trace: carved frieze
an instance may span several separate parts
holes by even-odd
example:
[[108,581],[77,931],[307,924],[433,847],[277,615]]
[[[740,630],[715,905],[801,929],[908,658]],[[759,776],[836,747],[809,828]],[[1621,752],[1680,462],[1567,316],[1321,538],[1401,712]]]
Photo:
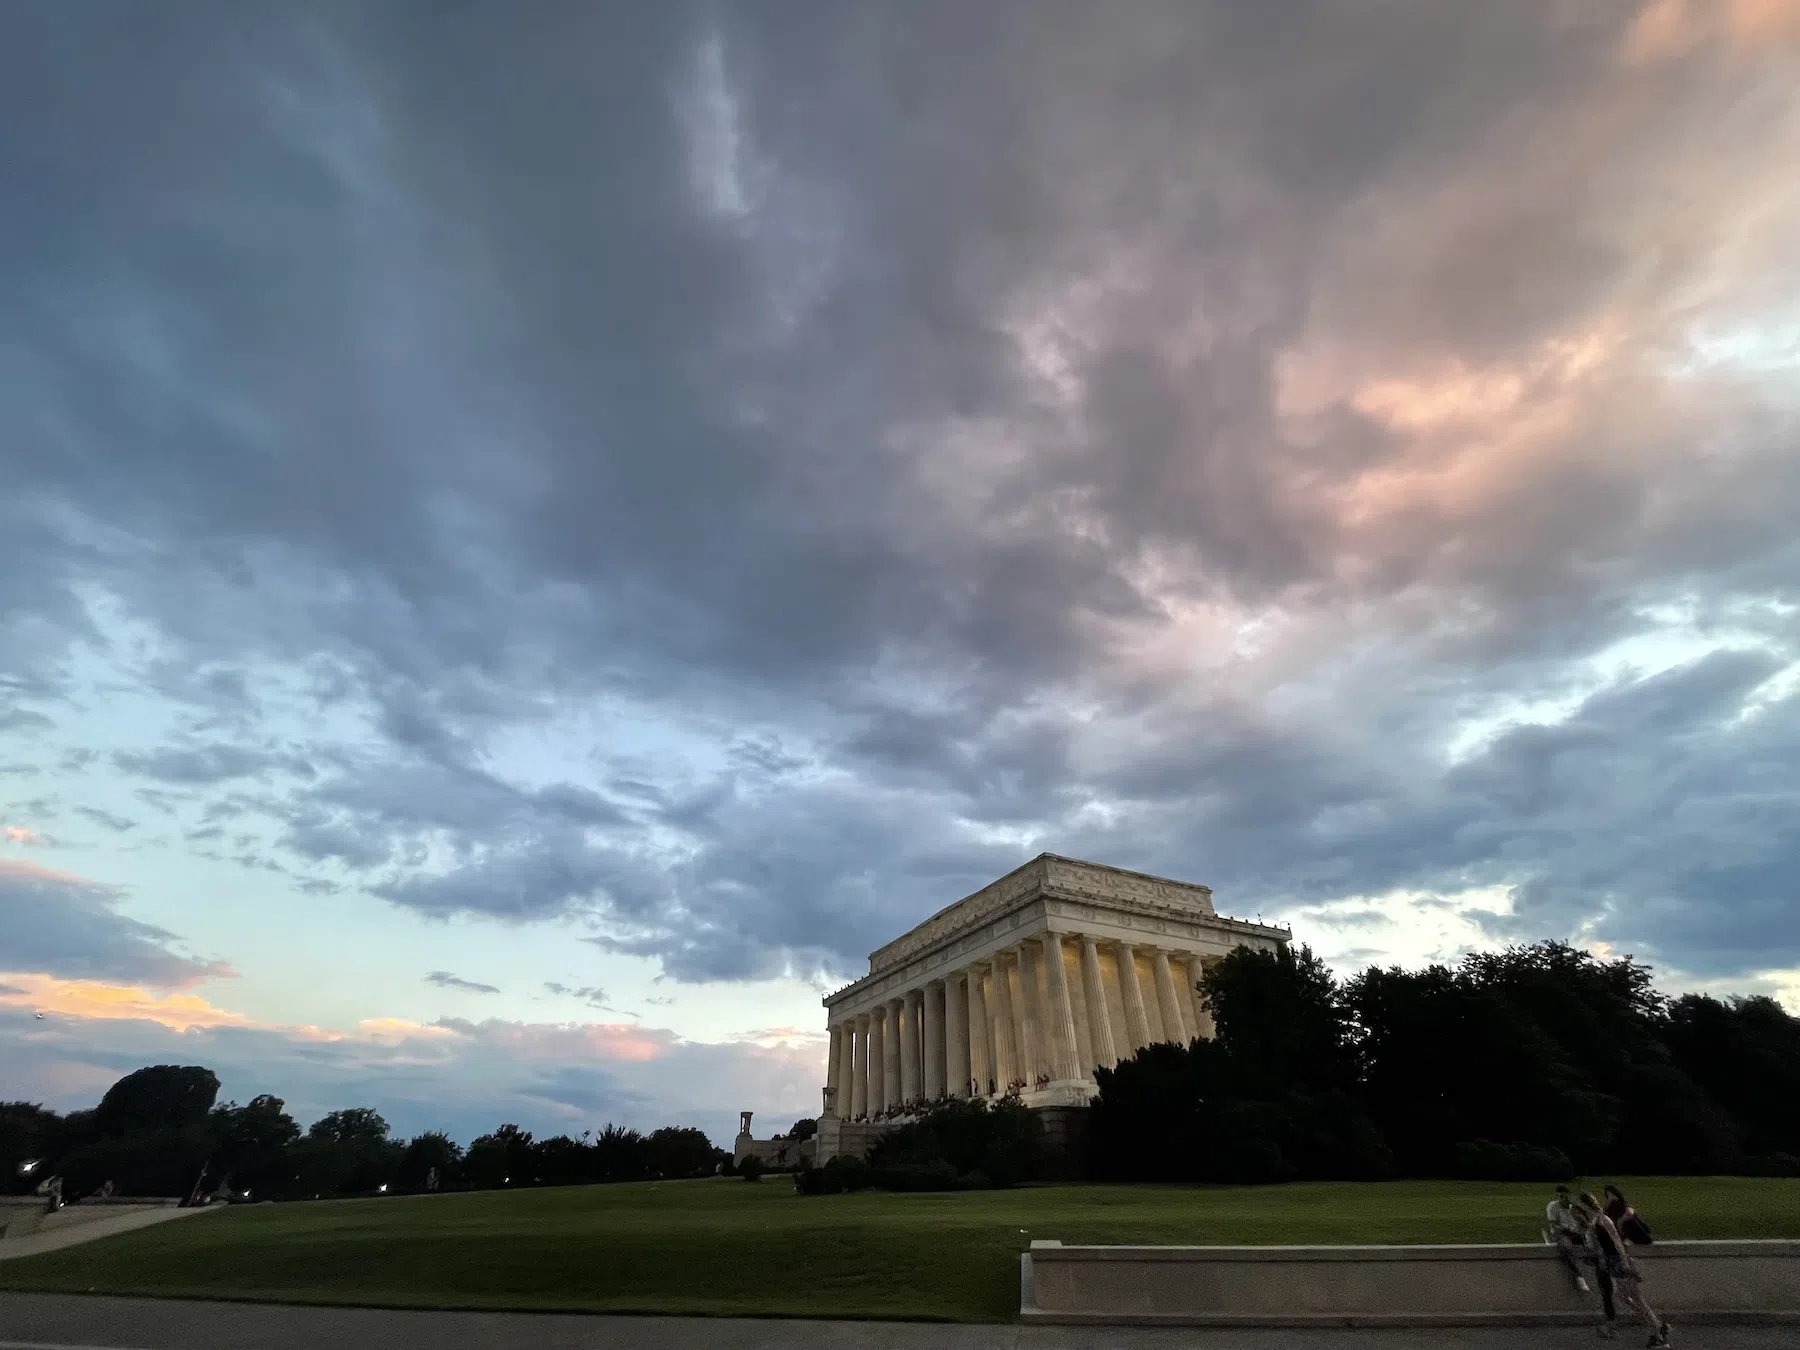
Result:
[[1057,919],[1056,926],[1107,925],[1202,944],[1226,934],[1254,940],[1275,936],[1271,929],[1216,915],[1210,889],[1046,854],[945,909],[871,955],[869,975],[826,997],[827,1006],[852,995],[858,1000],[909,988],[967,962],[970,953],[1032,922],[1039,914]]
[[871,975],[904,961],[961,930],[970,928],[1036,895],[1043,887],[1046,859],[1039,858],[940,912],[871,955]]

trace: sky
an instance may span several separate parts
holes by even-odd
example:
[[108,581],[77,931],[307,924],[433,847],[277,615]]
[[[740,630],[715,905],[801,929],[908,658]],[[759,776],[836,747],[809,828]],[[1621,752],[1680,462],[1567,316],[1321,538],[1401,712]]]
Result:
[[371,1104],[401,1133],[697,1124],[725,1144],[742,1108],[773,1129],[817,1110],[825,1046],[821,995],[864,972],[871,949],[1044,850],[1208,884],[1222,913],[1285,923],[1343,972],[1552,937],[1654,963],[1664,989],[1800,995],[1800,0],[1237,0],[272,4],[26,0],[0,14],[0,1094],[74,1109],[143,1063],[205,1063],[235,1100],[274,1091],[300,1119]]

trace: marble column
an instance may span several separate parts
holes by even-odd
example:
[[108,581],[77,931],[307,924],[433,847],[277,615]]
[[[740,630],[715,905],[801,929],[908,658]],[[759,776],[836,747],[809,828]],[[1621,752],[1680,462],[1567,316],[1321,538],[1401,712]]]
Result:
[[867,1015],[859,1015],[853,1019],[853,1071],[850,1115],[853,1119],[867,1114],[869,1097],[869,1062],[870,1020]]
[[831,1023],[828,1029],[828,1048],[826,1094],[828,1109],[821,1113],[827,1117],[834,1117],[842,1114],[842,1107],[839,1101],[841,1086],[841,1054],[843,1034],[843,1023]]
[[1072,1004],[1076,1037],[1076,1063],[1091,1080],[1095,1057],[1092,1046],[1090,1019],[1087,1014],[1085,990],[1086,982],[1079,967],[1079,945],[1072,935],[1064,934],[1066,979]]
[[1151,955],[1160,1017],[1162,1022],[1165,1040],[1185,1046],[1190,1039],[1185,1026],[1180,997],[1173,976],[1168,951],[1157,947]]
[[840,1118],[848,1118],[853,1114],[852,1104],[855,1076],[855,1018],[848,1018],[842,1024],[839,1084],[840,1088],[837,1099],[837,1113]]
[[904,1102],[901,1066],[904,1031],[901,1024],[902,998],[888,1000],[884,1052],[884,1081],[887,1106],[894,1107]]
[[1143,994],[1135,959],[1135,950],[1129,943],[1119,943],[1115,949],[1127,1037],[1132,1054],[1150,1043],[1150,1034]]
[[944,986],[945,1088],[951,1097],[966,1097],[970,1095],[971,1072],[968,1034],[967,993],[964,983],[965,973],[953,973],[946,980]]
[[1181,1003],[1185,1024],[1190,1040],[1201,1036],[1202,1012],[1199,995],[1196,988],[1201,969],[1201,958],[1191,954],[1184,954],[1180,961],[1180,981]]
[[[1195,1036],[1204,1039],[1214,1039],[1216,1035],[1215,1021],[1203,995],[1196,988],[1193,996],[1195,1020],[1193,1026]],[[1189,963],[1190,984],[1197,987],[1204,975],[1207,962],[1204,958],[1195,957]]]
[[998,1085],[992,1042],[992,1019],[986,994],[984,968],[978,964],[968,968],[968,1027],[972,1080],[975,1085],[974,1095],[981,1098],[990,1095],[990,1084]]
[[902,1006],[901,1078],[902,1084],[902,1101],[909,1103],[918,1101],[922,1093],[922,990],[916,989],[908,992],[900,1002]]
[[1080,940],[1082,978],[1095,1066],[1112,1068],[1118,1060],[1098,955],[1097,944],[1091,936],[1083,935]]
[[1052,1065],[1049,1071],[1052,1080],[1071,1081],[1086,1078],[1085,1068],[1079,1061],[1075,1022],[1060,934],[1048,931],[1042,939],[1042,959],[1048,1005],[1045,1018],[1047,1046]]
[[1004,1096],[1021,1077],[1014,1000],[1011,984],[1011,974],[1006,963],[1007,951],[997,952],[992,965],[992,1006],[994,1075],[997,1093]]
[[946,1043],[941,1006],[946,995],[946,986],[941,982],[932,982],[922,990],[921,1021],[922,1094],[926,1100],[935,1101],[944,1096],[946,1090],[945,1077]]
[[869,1043],[868,1094],[868,1113],[871,1119],[881,1114],[888,1106],[886,1076],[886,1050],[887,1035],[885,1006],[873,1010],[870,1015]]
[[1049,1058],[1040,990],[1042,976],[1038,944],[1026,942],[1011,949],[1020,975],[1015,1015],[1018,1027],[1019,1077],[1025,1081],[1025,1091],[1036,1090],[1038,1077],[1048,1074]]

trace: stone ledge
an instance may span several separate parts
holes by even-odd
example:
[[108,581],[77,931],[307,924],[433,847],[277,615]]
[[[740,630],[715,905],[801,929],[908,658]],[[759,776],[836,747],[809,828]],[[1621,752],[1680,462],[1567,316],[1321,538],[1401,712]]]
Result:
[[[1555,1251],[1541,1244],[1384,1244],[1307,1246],[1067,1246],[1056,1240],[1033,1240],[1031,1250],[1034,1255],[1053,1254],[1053,1259],[1073,1263],[1096,1262],[1160,1262],[1191,1263],[1197,1260],[1219,1263],[1261,1262],[1510,1261],[1542,1261],[1555,1258]],[[1742,1240],[1677,1240],[1657,1243],[1651,1248],[1631,1248],[1634,1259],[1652,1262],[1676,1257],[1721,1257],[1731,1259],[1759,1257],[1788,1257],[1800,1262],[1800,1239],[1746,1239]]]
[[[1160,1325],[1270,1327],[1424,1327],[1591,1324],[1598,1318],[1598,1296],[1577,1294],[1554,1250],[1541,1244],[1267,1247],[1070,1247],[1039,1240],[1021,1258],[1021,1318],[1026,1321],[1086,1325]],[[1632,1252],[1643,1268],[1648,1302],[1672,1322],[1800,1324],[1800,1242],[1788,1240],[1666,1242]]]

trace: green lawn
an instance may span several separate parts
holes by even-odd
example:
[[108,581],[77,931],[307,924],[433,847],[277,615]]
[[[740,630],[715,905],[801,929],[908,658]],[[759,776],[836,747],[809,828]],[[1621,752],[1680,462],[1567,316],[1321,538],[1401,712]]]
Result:
[[[1301,1184],[1267,1188],[1058,1186],[983,1193],[799,1197],[784,1177],[756,1182],[713,1180],[260,1206],[160,1226],[31,1259],[0,1263],[0,1288],[399,1306],[677,1313],[1006,1320],[1017,1314],[1017,1255],[1034,1238],[1069,1242],[1258,1244],[1533,1241],[1550,1187],[1471,1183]],[[1622,1185],[1662,1237],[1800,1237],[1800,1180],[1628,1179]]]

